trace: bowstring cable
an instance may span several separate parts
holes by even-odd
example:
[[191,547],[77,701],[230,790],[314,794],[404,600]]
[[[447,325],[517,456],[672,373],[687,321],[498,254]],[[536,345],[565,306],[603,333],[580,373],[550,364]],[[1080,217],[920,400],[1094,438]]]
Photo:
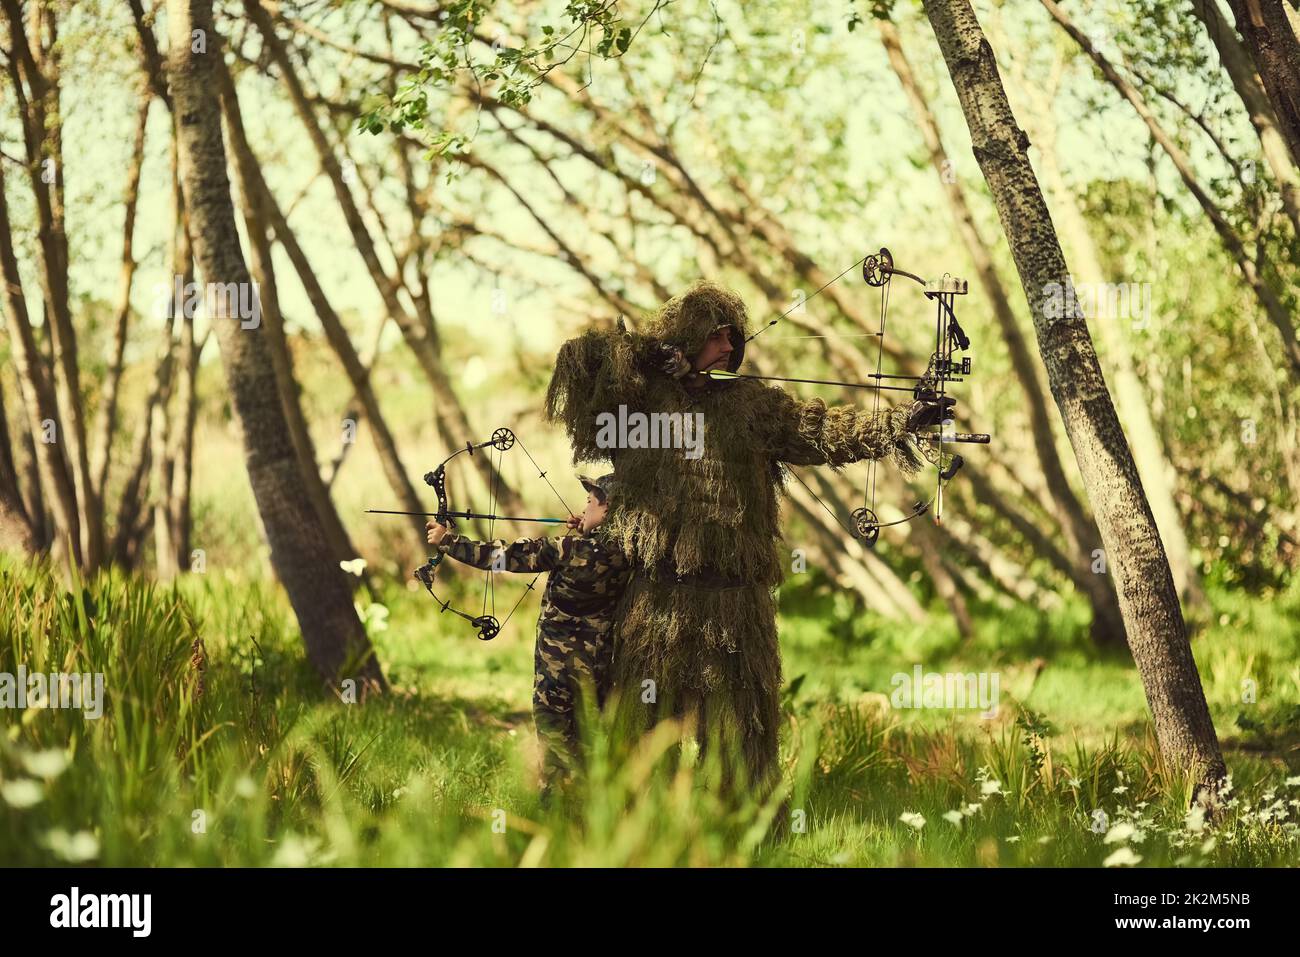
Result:
[[[944,337],[944,318],[945,294],[941,290],[937,296],[938,302],[936,309],[936,361],[940,366],[935,370],[939,386],[939,407],[943,415],[947,378],[950,367],[950,352],[951,336]],[[945,423],[941,418],[940,425],[936,470],[935,521],[936,525],[940,524],[943,505],[943,487],[944,435]]]
[[852,537],[857,537],[840,519],[802,478],[793,467],[788,467],[787,472],[795,478],[808,492],[812,497],[831,518],[844,532]]
[[528,450],[525,444],[516,435],[516,440],[528,458],[533,467],[537,469],[539,477],[543,478],[546,482],[569,515],[574,515],[573,511],[568,505],[547,476],[547,472],[541,469]]
[[[745,340],[746,344],[751,341],[771,327],[775,325],[795,310],[806,304],[849,272],[862,264],[869,257],[865,256],[847,267],[834,277],[798,303],[790,307]],[[825,336],[811,336],[807,338],[829,338]]]
[[[880,404],[880,386],[883,363],[883,344],[886,332],[887,314],[892,275],[881,285],[878,350],[876,372],[876,387],[873,405],[872,420],[874,425],[878,419]],[[864,490],[864,500],[869,499],[868,507],[872,513],[872,520],[878,521],[875,511],[878,459],[869,460],[867,480]]]
[[[495,541],[495,526],[499,485],[501,481],[501,469],[503,450],[497,448],[498,456],[496,465],[493,469],[490,450],[496,446],[490,446],[487,455],[489,467],[492,471],[489,481],[489,511],[488,538],[489,542]],[[482,616],[487,614],[489,592],[491,593],[492,611],[495,618],[495,601],[494,588],[495,584],[494,569],[497,557],[494,553],[489,556],[489,564],[487,569],[483,603]]]
[[[546,472],[541,469],[521,439],[516,434],[516,440],[533,466],[538,471],[538,475],[546,482],[569,515],[575,514],[549,479]],[[502,622],[500,627],[503,629],[527,595],[535,589],[536,583],[543,573],[539,571],[528,584],[510,611]]]

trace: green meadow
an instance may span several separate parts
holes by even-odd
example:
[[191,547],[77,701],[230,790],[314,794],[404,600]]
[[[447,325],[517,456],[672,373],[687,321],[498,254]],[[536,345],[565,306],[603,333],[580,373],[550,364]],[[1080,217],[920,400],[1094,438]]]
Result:
[[[669,722],[630,749],[619,749],[597,716],[587,722],[589,773],[546,808],[538,801],[534,731],[529,711],[533,603],[526,601],[500,638],[485,644],[441,617],[426,595],[395,585],[357,598],[394,690],[353,704],[324,690],[305,664],[291,611],[278,589],[228,573],[188,574],[174,587],[153,586],[112,573],[71,583],[48,569],[6,561],[0,567],[0,670],[104,674],[103,717],[47,706],[4,710],[0,740],[0,860],[16,865],[531,866],[1294,866],[1300,850],[1300,588],[1248,599],[1210,587],[1213,615],[1194,639],[1194,649],[1232,776],[1224,810],[1212,821],[1188,809],[1189,787],[1162,767],[1132,662],[1092,651],[1069,601],[1054,615],[980,615],[981,627],[966,643],[935,614],[928,626],[905,628],[853,612],[813,582],[789,586],[781,595],[786,678],[783,787],[765,803],[726,797],[688,729]],[[968,709],[894,708],[892,676],[920,663],[927,672],[997,671],[1001,693],[995,717]]]

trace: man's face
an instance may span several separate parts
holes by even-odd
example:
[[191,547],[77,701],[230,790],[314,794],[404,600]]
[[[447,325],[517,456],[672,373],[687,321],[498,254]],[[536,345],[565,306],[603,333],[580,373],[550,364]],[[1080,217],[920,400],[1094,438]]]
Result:
[[723,326],[713,332],[693,360],[693,371],[700,372],[717,369],[724,370],[729,366],[731,354],[733,350],[730,334],[731,326]]
[[581,529],[582,533],[588,533],[601,524],[604,520],[608,512],[608,504],[601,501],[594,492],[589,492],[585,509],[581,517],[582,521]]

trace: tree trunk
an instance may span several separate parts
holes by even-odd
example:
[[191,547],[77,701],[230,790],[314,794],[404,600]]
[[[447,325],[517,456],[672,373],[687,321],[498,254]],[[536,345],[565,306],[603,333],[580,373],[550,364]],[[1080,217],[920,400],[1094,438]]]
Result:
[[1278,119],[1278,126],[1288,145],[1293,163],[1300,167],[1300,40],[1283,6],[1284,0],[1228,0],[1236,22]]
[[13,452],[2,385],[0,385],[0,548],[18,550],[25,555],[33,555],[37,550],[35,534],[24,503],[18,481],[18,473]]
[[1048,379],[1093,503],[1110,570],[1114,575],[1130,646],[1143,683],[1163,758],[1174,768],[1190,774],[1198,796],[1212,801],[1214,787],[1227,773],[1188,638],[1170,568],[1131,453],[1112,404],[1086,323],[1075,307],[1056,317],[1044,307],[1051,290],[1070,291],[1070,274],[1041,191],[1027,155],[1028,139],[1016,123],[999,76],[996,59],[967,0],[925,0],[924,7],[944,56],[970,130],[973,153],[990,188],[1027,297]]
[[[157,579],[170,582],[178,573],[177,555],[170,522],[173,461],[170,455],[168,440],[172,422],[169,402],[161,401],[152,407],[150,428],[151,444],[150,459],[152,464],[150,493],[155,553],[155,564]],[[166,334],[170,351],[167,358],[168,367],[173,367],[176,359],[176,343],[172,327],[169,323]]]
[[[357,681],[358,693],[387,686],[354,606],[348,581],[330,551],[313,506],[302,485],[299,463],[285,419],[262,325],[250,325],[231,315],[226,296],[212,296],[211,322],[215,328],[233,404],[241,429],[249,478],[270,547],[272,566],[284,585],[300,625],[309,661],[337,693],[342,681]],[[181,178],[193,233],[197,264],[206,283],[235,283],[240,290],[251,290],[251,280],[240,246],[225,164],[217,75],[220,43],[213,25],[211,0],[167,0],[170,46],[168,70],[178,123]]]
[[[4,164],[0,160],[0,274],[3,298],[15,368],[44,495],[48,500],[54,520],[55,551],[80,564],[82,556],[76,495],[58,440],[62,426],[55,393],[33,333],[12,240],[12,233],[5,193]],[[47,441],[51,427],[56,441]]]
[[117,524],[110,551],[113,560],[126,569],[137,569],[142,548],[141,530],[148,522],[142,516],[145,504],[143,493],[152,462],[154,410],[160,403],[165,405],[170,401],[174,353],[171,337],[167,335],[158,347],[153,386],[146,402],[143,414],[137,418],[139,425],[134,448],[129,460],[132,466],[124,483],[117,513]]
[[96,473],[95,488],[100,502],[105,501],[106,487],[111,466],[112,444],[117,425],[117,413],[120,384],[124,367],[124,358],[131,307],[130,300],[136,264],[133,248],[140,179],[144,156],[146,126],[152,96],[142,91],[138,107],[131,159],[127,172],[124,206],[124,220],[119,299],[115,310],[113,348],[102,392],[97,449],[94,457]]
[[[173,114],[173,138],[170,149],[172,173],[172,235],[170,259],[172,283],[166,326],[166,355],[160,367],[167,372],[167,385],[150,409],[153,529],[157,578],[164,581],[172,580],[180,570],[178,544],[175,538],[173,483],[175,465],[169,435],[172,431],[172,382],[176,381],[182,394],[186,393],[185,368],[188,357],[182,352],[180,356],[180,375],[176,376],[177,356],[176,331],[188,326],[192,332],[193,318],[188,301],[190,285],[194,280],[193,257],[179,167],[179,139]],[[192,399],[191,382],[186,397]]]
[[24,502],[34,538],[34,546],[41,552],[50,550],[55,538],[55,534],[45,506],[45,499],[41,483],[40,467],[33,437],[30,431],[25,428],[21,431],[23,455],[21,467],[24,478],[22,486],[25,493]]
[[198,406],[196,390],[199,360],[204,342],[195,343],[194,317],[185,312],[182,316],[178,353],[178,373],[174,443],[171,453],[173,463],[169,513],[170,537],[178,570],[190,568],[193,564],[191,555],[193,451]]

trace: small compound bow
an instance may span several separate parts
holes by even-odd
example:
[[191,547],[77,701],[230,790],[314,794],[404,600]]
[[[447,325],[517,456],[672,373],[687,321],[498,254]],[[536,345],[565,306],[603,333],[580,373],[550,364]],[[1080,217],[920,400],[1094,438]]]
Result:
[[[474,454],[481,449],[494,449],[503,454],[517,443],[570,515],[572,511],[523,444],[509,428],[502,427],[495,430],[490,439],[477,443],[470,442],[449,455],[433,470],[425,474],[424,481],[434,490],[437,500],[437,511],[432,513],[415,513],[386,510],[366,510],[377,514],[415,514],[432,515],[437,523],[455,529],[457,519],[483,519],[489,521],[489,540],[497,520],[557,524],[568,524],[569,519],[523,517],[496,515],[497,490],[496,483],[500,474],[500,454],[490,489],[489,511],[477,512],[469,509],[452,510],[448,496],[446,469],[447,463],[462,453]],[[491,640],[500,632],[528,593],[532,591],[541,573],[535,575],[502,622],[495,615],[495,594],[494,569],[490,566],[486,571],[482,609],[477,615],[452,606],[451,601],[439,598],[432,587],[435,574],[444,557],[443,552],[435,552],[425,563],[414,571],[413,576],[422,583],[444,613],[449,611],[467,621],[477,629],[479,640]]]

